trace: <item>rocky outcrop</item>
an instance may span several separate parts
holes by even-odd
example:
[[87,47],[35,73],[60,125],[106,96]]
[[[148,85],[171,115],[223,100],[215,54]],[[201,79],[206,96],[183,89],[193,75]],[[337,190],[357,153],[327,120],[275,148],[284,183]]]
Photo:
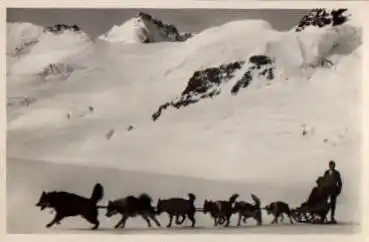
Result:
[[241,69],[244,64],[244,61],[237,61],[232,63],[227,64],[216,67],[209,68],[202,70],[196,71],[189,80],[187,86],[178,99],[164,104],[160,106],[156,112],[152,115],[152,119],[155,121],[158,119],[164,110],[170,107],[179,108],[188,106],[188,105],[196,103],[203,99],[212,98],[220,94],[221,90],[221,84],[227,81],[232,78],[237,70]]
[[[241,70],[246,63],[245,61],[237,61],[216,67],[208,68],[203,70],[195,71],[191,78],[190,78],[186,87],[177,99],[166,103],[160,106],[156,112],[152,115],[152,119],[155,121],[162,115],[163,111],[171,107],[178,109],[194,104],[202,100],[202,99],[213,98],[221,93],[222,84],[227,83],[230,79],[235,77],[235,73]],[[264,77],[266,80],[270,81],[274,79],[275,74],[274,72],[275,68],[273,60],[269,57],[264,55],[252,55],[249,59],[247,64],[249,67],[240,80],[236,81],[236,84],[232,87],[231,92],[234,96],[239,93],[240,89],[245,88],[256,78]]]
[[320,28],[327,26],[335,26],[340,25],[344,23],[348,20],[347,11],[349,9],[338,9],[330,10],[322,8],[316,8],[318,9],[313,9],[309,11],[308,12],[300,21],[295,30],[296,32],[300,32],[304,30],[306,28],[310,26],[312,26]]
[[52,78],[57,78],[61,80],[65,80],[66,79],[73,73],[74,69],[73,67],[67,64],[59,63],[53,63],[55,64],[50,64],[44,68],[44,69],[39,75],[45,80]]
[[64,32],[65,31],[80,32],[81,30],[79,26],[75,25],[57,24],[53,26],[49,26],[44,28],[44,32],[50,32],[56,34],[60,34]]
[[253,80],[255,76],[260,77],[264,77],[269,81],[273,80],[275,75],[274,72],[275,68],[273,60],[269,57],[264,55],[254,55],[249,58],[249,64],[250,66],[246,72],[239,81],[236,82],[231,91],[231,93],[235,95],[239,92],[241,88],[244,88],[248,86]]
[[[150,31],[151,28],[148,27],[149,23],[151,23],[155,26],[162,38],[172,42],[181,41],[186,41],[187,39],[192,37],[192,33],[187,32],[183,33],[179,32],[175,25],[171,24],[167,24],[156,18],[147,13],[141,12],[139,12],[136,17],[139,21],[141,19],[145,24],[147,29]],[[144,41],[144,43],[148,43],[155,42],[157,41],[151,36],[149,36],[148,40]],[[150,35],[152,33],[147,33]]]

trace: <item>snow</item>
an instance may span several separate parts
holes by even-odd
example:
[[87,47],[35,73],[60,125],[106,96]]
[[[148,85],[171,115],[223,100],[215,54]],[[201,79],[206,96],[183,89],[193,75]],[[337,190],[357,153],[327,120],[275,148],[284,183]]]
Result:
[[28,54],[14,64],[10,70],[10,72],[19,75],[33,74],[41,72],[50,64],[62,63],[77,66],[82,58],[84,58],[93,52],[93,44],[85,34],[76,33],[71,31],[66,31],[62,34],[58,35],[49,32],[44,34],[39,38],[38,42],[31,50]]
[[140,15],[135,17],[128,20],[119,26],[115,25],[106,33],[98,37],[99,41],[100,40],[106,41],[110,43],[123,43],[127,44],[140,43],[148,43],[146,42],[155,43],[165,41],[175,41],[175,34],[173,33],[166,34],[163,28],[154,23],[152,19],[145,19]]
[[6,53],[10,55],[15,55],[21,52],[27,52],[26,48],[27,49],[32,47],[31,46],[37,43],[39,38],[43,32],[43,27],[29,23],[22,23],[16,22],[14,23],[7,23],[7,46]]
[[[200,202],[207,197],[227,198],[236,191],[241,193],[242,199],[250,200],[250,192],[257,192],[264,203],[282,199],[296,206],[305,200],[317,177],[326,169],[329,160],[334,159],[344,179],[344,192],[339,199],[338,218],[350,224],[342,227],[332,227],[332,231],[358,228],[352,224],[359,222],[358,196],[360,149],[360,87],[361,69],[360,28],[355,25],[304,31],[300,33],[275,31],[267,22],[260,20],[235,21],[203,31],[185,42],[170,43],[164,42],[147,45],[137,44],[137,33],[132,20],[119,27],[115,26],[105,37],[99,37],[107,43],[94,43],[83,35],[68,32],[58,36],[44,34],[27,55],[13,65],[8,77],[8,99],[26,97],[36,99],[28,107],[20,103],[8,107],[8,191],[8,230],[16,233],[61,232],[65,228],[89,226],[78,219],[63,222],[60,228],[46,231],[44,227],[51,215],[37,211],[33,206],[43,189],[73,191],[88,196],[96,180],[100,180],[107,191],[104,202],[129,193],[150,192],[155,198],[186,194],[194,190]],[[222,85],[220,95],[180,109],[169,109],[154,123],[150,117],[160,105],[179,96],[194,71],[234,61],[247,60],[253,54],[265,54],[275,58],[277,77],[269,84],[255,75],[252,84],[234,96],[229,91],[248,66],[244,66],[229,82]],[[82,67],[62,82],[44,82],[33,76],[52,63],[63,63]],[[199,225],[211,227],[213,223],[203,215],[199,215]],[[322,57],[332,59],[333,67],[320,67]],[[113,221],[103,218],[103,227],[109,228],[114,225]],[[145,227],[138,217],[130,228]],[[356,45],[346,44],[347,40],[355,40]],[[20,220],[22,213],[26,210],[26,219]],[[145,175],[149,176],[143,183],[140,179]],[[37,223],[30,218],[41,217]],[[288,226],[279,231],[290,231]],[[262,227],[252,231],[265,231]],[[132,43],[120,46],[119,42]],[[310,228],[316,233],[320,228]],[[280,228],[267,229],[274,232]],[[308,135],[301,135],[304,129]],[[113,132],[110,139],[105,138]],[[31,175],[26,179],[24,173]],[[130,124],[134,128],[128,131]]]
[[[299,187],[292,184],[287,187],[276,186],[268,183],[252,183],[248,184],[211,180],[136,172],[132,172],[113,169],[52,163],[40,161],[10,159],[7,169],[8,178],[7,201],[7,233],[15,234],[40,233],[49,233],[58,234],[62,233],[122,234],[202,234],[206,233],[237,234],[327,234],[331,233],[344,234],[358,232],[358,224],[347,219],[344,224],[328,226],[301,225],[297,224],[291,226],[287,223],[275,225],[270,225],[272,217],[263,212],[264,225],[258,227],[251,218],[246,225],[238,228],[235,226],[237,222],[237,216],[232,216],[231,228],[214,228],[212,219],[208,216],[200,213],[196,215],[197,225],[195,229],[190,229],[188,220],[184,222],[184,227],[175,226],[171,229],[165,228],[169,220],[165,213],[157,217],[163,228],[154,227],[148,230],[146,223],[142,218],[138,217],[128,219],[125,229],[112,229],[121,217],[117,216],[110,218],[104,216],[104,210],[99,210],[100,216],[101,228],[96,231],[89,230],[91,226],[78,216],[63,220],[61,225],[46,230],[45,225],[52,219],[55,214],[46,209],[42,212],[34,206],[43,190],[64,189],[89,197],[94,183],[99,180],[104,186],[105,198],[99,203],[106,204],[110,198],[118,198],[128,194],[139,194],[139,191],[146,191],[155,199],[176,196],[186,196],[189,190],[197,195],[196,206],[201,208],[204,198],[222,199],[228,198],[233,191],[239,191],[241,199],[251,202],[250,192],[255,193],[262,199],[263,205],[274,199],[283,198],[292,205],[299,205],[301,200],[306,199],[308,186]],[[344,217],[351,216],[343,197],[341,197],[337,206],[337,217]],[[285,199],[292,191],[294,195],[289,200]],[[145,180],[154,182],[142,182],[142,176]],[[24,219],[19,223],[20,217]],[[27,176],[23,175],[27,171]]]
[[110,42],[115,43],[113,42],[134,43],[140,43],[145,40],[147,33],[148,30],[145,25],[141,23],[136,21],[136,17],[131,19],[126,21],[126,22],[119,26],[116,25],[111,28],[111,30],[106,33],[98,38],[99,39]]

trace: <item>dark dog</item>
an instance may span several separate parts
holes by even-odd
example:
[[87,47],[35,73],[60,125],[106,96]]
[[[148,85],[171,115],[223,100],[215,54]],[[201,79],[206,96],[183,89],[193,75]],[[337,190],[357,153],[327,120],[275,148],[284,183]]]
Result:
[[277,224],[278,223],[278,219],[281,218],[281,222],[283,222],[283,214],[286,214],[289,218],[291,224],[293,224],[292,216],[292,212],[288,204],[284,202],[280,201],[276,201],[269,204],[264,208],[267,212],[268,215],[271,214],[275,217],[274,218],[272,222],[270,223],[275,224],[273,223]]
[[48,228],[55,224],[60,224],[61,220],[66,217],[70,217],[80,215],[88,221],[94,225],[91,229],[97,229],[99,225],[98,216],[98,209],[97,202],[101,200],[103,196],[103,188],[101,184],[97,183],[94,187],[92,194],[90,198],[86,198],[78,195],[66,192],[57,192],[59,191],[47,192],[43,191],[39,200],[39,202],[35,205],[43,210],[46,208],[53,208],[56,212],[54,219],[49,223],[45,226]]
[[128,196],[123,198],[108,202],[106,217],[110,217],[116,214],[121,214],[122,218],[115,226],[115,228],[121,227],[124,228],[127,220],[130,217],[134,217],[139,215],[148,223],[148,227],[152,227],[149,218],[155,222],[158,227],[162,227],[159,222],[155,216],[155,210],[153,206],[151,206],[152,198],[147,194],[144,193],[137,197],[133,196]]
[[230,223],[230,219],[234,211],[234,209],[233,205],[239,196],[238,194],[233,194],[229,199],[228,201],[222,200],[214,201],[209,201],[205,200],[203,207],[203,213],[205,214],[210,213],[211,216],[214,220],[214,226],[216,226],[219,224],[221,225],[226,221],[225,227],[228,227]]
[[[193,193],[188,193],[189,199],[177,198],[172,198],[163,200],[159,199],[157,206],[157,213],[160,214],[165,211],[169,216],[169,224],[166,226],[171,228],[173,217],[176,216],[176,223],[177,225],[181,225],[184,221],[186,217],[186,214],[189,219],[190,219],[192,223],[191,227],[194,227],[196,222],[195,217],[195,215],[196,209],[194,204],[196,197]],[[180,215],[182,218],[181,222],[179,219]]]
[[261,202],[259,198],[253,194],[251,194],[252,199],[254,200],[254,204],[242,201],[238,202],[235,203],[234,212],[238,213],[239,216],[237,226],[241,226],[241,219],[245,224],[247,219],[248,218],[252,218],[256,220],[258,226],[262,224],[262,215],[260,206]]

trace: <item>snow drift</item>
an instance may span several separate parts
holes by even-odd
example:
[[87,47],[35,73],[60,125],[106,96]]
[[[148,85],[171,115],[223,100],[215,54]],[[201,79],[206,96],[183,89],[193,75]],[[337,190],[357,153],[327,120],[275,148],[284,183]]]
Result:
[[174,42],[179,41],[185,41],[193,35],[190,33],[179,33],[177,29],[174,25],[170,24],[166,24],[147,13],[139,12],[136,17],[130,19],[120,26],[113,26],[111,30],[98,38],[110,42],[135,43],[150,43],[166,41]]
[[[39,99],[27,106],[11,105],[8,110],[8,157],[21,159],[19,173],[28,161],[42,160],[68,167],[67,163],[89,166],[97,170],[109,168],[132,174],[136,172],[207,179],[228,182],[234,181],[249,185],[244,193],[259,190],[264,202],[275,200],[293,201],[296,205],[307,196],[316,179],[326,169],[328,160],[335,160],[344,180],[341,208],[346,211],[337,219],[357,221],[358,208],[357,204],[359,179],[360,141],[361,27],[349,18],[339,24],[322,26],[305,25],[304,29],[279,32],[271,28],[270,24],[261,20],[236,21],[208,29],[183,42],[165,42],[150,45],[95,45],[96,54],[91,59],[98,58],[99,68],[92,72],[70,75],[66,81],[55,85],[41,86],[18,84],[24,97]],[[167,185],[155,185],[154,179],[149,181],[153,196],[166,196]],[[66,179],[61,178],[49,188],[73,189],[73,185]],[[83,50],[85,41],[66,41],[67,46]],[[127,192],[140,192],[132,182],[126,182]],[[297,200],[293,192],[286,192],[291,185],[297,186],[300,194]],[[44,57],[62,59],[57,52],[51,52]],[[43,69],[38,65],[29,63],[28,69]],[[115,182],[106,180],[106,187],[116,187]],[[204,188],[199,190],[200,196],[209,196]],[[258,182],[264,184],[262,188],[251,185]],[[17,217],[16,207],[11,207],[12,214]],[[79,62],[83,66],[89,58],[85,58]],[[117,35],[116,41],[127,40]],[[143,184],[140,189],[148,188],[149,184]],[[90,174],[87,179],[99,179]],[[177,187],[176,183],[168,181],[173,187]],[[118,192],[106,196],[118,196]],[[230,194],[235,191],[226,187]],[[265,184],[274,184],[272,189]],[[87,185],[81,189],[90,189]]]

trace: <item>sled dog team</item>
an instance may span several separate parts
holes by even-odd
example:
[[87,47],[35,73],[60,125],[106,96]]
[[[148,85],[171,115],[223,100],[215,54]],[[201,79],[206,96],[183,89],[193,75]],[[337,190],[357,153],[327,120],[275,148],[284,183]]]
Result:
[[[115,228],[124,228],[128,219],[132,217],[141,216],[147,223],[148,227],[152,227],[151,220],[159,227],[162,226],[155,216],[165,213],[169,216],[169,222],[167,227],[171,227],[174,217],[176,225],[181,225],[188,218],[191,222],[191,227],[195,227],[196,224],[195,213],[200,211],[205,214],[209,214],[214,221],[214,226],[223,225],[227,228],[230,224],[230,219],[233,214],[238,214],[238,219],[237,226],[241,226],[241,222],[245,223],[248,218],[254,219],[259,227],[262,223],[262,209],[266,210],[268,214],[272,214],[274,217],[272,223],[278,223],[279,217],[283,222],[284,214],[288,216],[291,224],[295,221],[300,223],[303,217],[307,218],[307,214],[311,215],[312,221],[318,221],[325,223],[328,212],[332,209],[331,216],[331,222],[335,224],[334,214],[336,199],[340,193],[342,188],[342,183],[339,172],[334,170],[335,164],[331,160],[329,164],[330,169],[324,173],[324,177],[317,178],[317,185],[312,191],[307,201],[299,207],[295,209],[291,209],[287,203],[280,201],[273,202],[262,208],[260,199],[255,195],[251,193],[252,203],[242,201],[238,201],[239,194],[235,193],[227,200],[205,200],[201,209],[197,209],[195,206],[196,195],[192,193],[188,193],[188,198],[181,198],[177,197],[166,199],[159,199],[155,208],[152,204],[153,200],[148,194],[143,193],[138,196],[131,195],[108,202],[107,206],[96,205],[103,197],[104,191],[103,187],[99,182],[95,185],[90,199],[79,195],[62,191],[42,192],[39,200],[36,206],[43,210],[46,208],[51,208],[55,210],[56,214],[52,221],[46,225],[47,228],[60,223],[64,218],[74,216],[81,216],[93,225],[92,229],[97,229],[100,224],[98,217],[98,209],[106,209],[106,216],[111,217],[115,215],[121,215],[121,219],[115,226]],[[331,179],[335,177],[340,179]],[[328,203],[328,197],[331,201]]]
[[[105,216],[110,217],[120,214],[121,218],[114,228],[124,228],[129,217],[141,216],[147,223],[148,227],[152,227],[152,220],[158,228],[162,226],[155,216],[165,213],[169,215],[169,222],[166,227],[171,228],[174,217],[176,225],[181,225],[188,218],[191,222],[191,227],[195,227],[196,224],[195,213],[199,211],[195,206],[196,197],[193,193],[189,193],[187,198],[181,198],[177,197],[166,199],[159,199],[155,208],[152,204],[152,199],[148,194],[143,193],[136,197],[131,195],[108,202],[107,206],[101,206],[96,204],[103,198],[103,186],[98,182],[94,187],[92,194],[90,198],[86,198],[75,194],[62,191],[43,192],[36,206],[43,210],[46,208],[53,208],[56,212],[54,219],[46,225],[47,228],[60,223],[64,218],[74,216],[81,216],[93,225],[92,229],[96,229],[99,227],[98,210],[102,208],[106,209]],[[233,214],[238,214],[238,221],[237,225],[240,226],[242,221],[244,224],[249,217],[255,219],[258,225],[262,225],[262,215],[261,210],[264,209],[275,216],[273,223],[278,223],[278,218],[285,212],[290,218],[292,224],[291,211],[288,205],[282,202],[275,202],[268,205],[264,208],[260,208],[260,200],[256,195],[250,194],[255,203],[250,203],[243,201],[237,201],[239,194],[234,194],[227,200],[219,200],[215,201],[209,200],[205,200],[201,211],[205,214],[210,214],[214,221],[214,226],[223,225],[227,228],[230,224],[230,219]]]

